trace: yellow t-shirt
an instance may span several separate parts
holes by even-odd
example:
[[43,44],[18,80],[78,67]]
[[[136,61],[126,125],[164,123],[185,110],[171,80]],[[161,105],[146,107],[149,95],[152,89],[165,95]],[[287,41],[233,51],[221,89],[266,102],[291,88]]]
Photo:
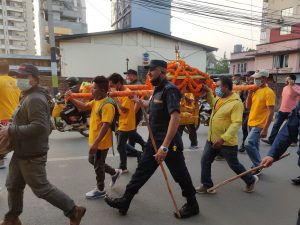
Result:
[[127,113],[123,113],[119,108],[119,115],[120,113],[119,119],[118,130],[123,131],[131,131],[136,129],[136,122],[135,107],[135,103],[128,97],[118,97],[118,100],[121,101],[121,106],[128,109],[128,111]]
[[[88,103],[88,104],[91,108],[90,124],[89,133],[89,145],[91,146],[94,142],[99,134],[100,131],[103,123],[105,122],[110,123],[112,123],[114,118],[115,113],[115,109],[113,105],[109,103],[107,103],[102,107],[101,114],[101,118],[99,115],[99,108],[106,98],[99,100],[93,100]],[[110,127],[106,134],[100,142],[97,149],[102,150],[109,149],[112,145],[112,131]]]
[[13,114],[19,103],[20,90],[17,88],[16,83],[16,79],[13,78],[7,75],[2,76],[1,74],[0,79],[0,120],[9,120]]
[[265,125],[267,121],[268,115],[268,106],[274,106],[275,104],[276,98],[275,94],[272,89],[268,87],[263,87],[265,88],[260,88],[255,91],[252,96],[252,103],[249,116],[248,123],[249,126],[254,127],[264,128]]

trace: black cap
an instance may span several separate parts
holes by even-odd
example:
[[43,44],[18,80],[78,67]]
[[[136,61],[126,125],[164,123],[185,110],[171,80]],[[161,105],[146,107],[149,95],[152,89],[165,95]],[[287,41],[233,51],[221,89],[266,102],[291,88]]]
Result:
[[157,67],[162,67],[166,69],[167,69],[167,62],[166,62],[162,60],[151,60],[149,65],[146,67],[144,68],[153,69]]
[[132,69],[130,69],[126,72],[123,73],[127,75],[128,74],[133,74],[137,76],[137,71]]
[[19,65],[18,70],[14,71],[13,75],[14,74],[19,75],[17,74],[24,75],[28,75],[37,76],[35,77],[39,76],[39,72],[37,68],[37,67],[32,64],[26,63],[24,63]]

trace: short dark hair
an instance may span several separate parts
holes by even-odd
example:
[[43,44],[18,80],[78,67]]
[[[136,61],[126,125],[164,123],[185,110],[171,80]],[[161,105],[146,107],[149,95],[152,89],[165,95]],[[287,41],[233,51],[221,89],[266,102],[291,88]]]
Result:
[[295,76],[297,75],[292,74],[288,75],[288,77],[295,81],[296,81],[297,77]]
[[237,77],[241,77],[241,74],[235,74],[232,76]]
[[107,78],[103,76],[96,76],[93,80],[94,83],[101,89],[106,92],[108,91],[109,87],[109,82]]
[[228,88],[231,92],[233,88],[233,83],[231,78],[226,76],[222,76],[220,77],[220,81],[222,85],[222,86],[227,87],[228,87]]
[[0,74],[8,74],[9,72],[9,65],[7,61],[5,60],[1,60],[0,63]]
[[108,80],[112,82],[114,84],[115,84],[119,83],[123,85],[124,83],[124,79],[121,75],[117,73],[115,73],[111,74],[108,78]]

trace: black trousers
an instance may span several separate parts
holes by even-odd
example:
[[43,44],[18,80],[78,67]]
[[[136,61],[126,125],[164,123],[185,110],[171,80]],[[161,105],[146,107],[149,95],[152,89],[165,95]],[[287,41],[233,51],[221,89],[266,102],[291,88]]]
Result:
[[134,131],[134,133],[133,131],[129,137],[129,139],[128,144],[134,148],[136,143],[138,143],[142,148],[142,149],[144,148],[146,143],[145,142],[141,136],[141,135],[137,133],[137,130]]
[[242,128],[243,135],[243,139],[242,146],[244,146],[244,143],[248,135],[248,122],[249,112],[245,112],[247,113],[243,113]]
[[194,124],[190,124],[186,125],[183,125],[179,126],[178,130],[181,136],[182,136],[185,126],[188,130],[189,134],[189,138],[191,142],[191,146],[197,146],[198,144],[197,137],[196,128]]
[[[165,160],[165,162],[170,171],[170,172],[176,183],[180,185],[182,191],[182,195],[188,199],[193,199],[195,196],[195,189],[192,182],[190,175],[185,163],[185,159],[182,150],[173,151],[171,147]],[[159,165],[158,164],[153,156],[155,154],[151,143],[148,141],[146,145],[145,151],[143,156],[138,166],[129,183],[126,187],[125,196],[129,196],[133,197],[134,195],[138,193],[139,189],[145,184],[154,173]]]

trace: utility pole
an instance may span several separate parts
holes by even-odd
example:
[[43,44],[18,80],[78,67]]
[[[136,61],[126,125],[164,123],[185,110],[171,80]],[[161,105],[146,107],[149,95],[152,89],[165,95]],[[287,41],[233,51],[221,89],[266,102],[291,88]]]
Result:
[[48,31],[50,48],[51,62],[51,70],[52,80],[53,92],[54,96],[57,95],[58,91],[58,77],[57,72],[58,72],[57,68],[56,55],[56,50],[55,41],[54,30],[53,17],[52,4],[52,0],[47,0],[48,19]]

